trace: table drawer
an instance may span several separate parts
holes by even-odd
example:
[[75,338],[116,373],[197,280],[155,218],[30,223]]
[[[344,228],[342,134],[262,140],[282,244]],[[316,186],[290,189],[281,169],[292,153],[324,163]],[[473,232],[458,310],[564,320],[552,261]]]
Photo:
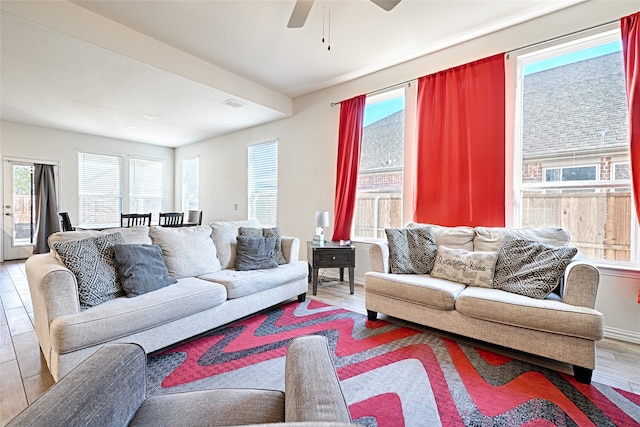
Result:
[[350,267],[355,267],[355,260],[354,251],[350,250],[330,251],[316,251],[314,254],[314,259],[313,261],[314,267],[333,267],[340,265],[347,267],[352,266]]

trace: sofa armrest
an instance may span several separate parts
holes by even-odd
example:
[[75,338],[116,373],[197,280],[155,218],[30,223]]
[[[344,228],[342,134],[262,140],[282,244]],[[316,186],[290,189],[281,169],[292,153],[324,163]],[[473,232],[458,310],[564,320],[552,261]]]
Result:
[[331,356],[326,337],[315,335],[310,335],[297,338],[292,340],[289,345],[285,365],[285,422],[298,422],[325,421],[349,423],[351,420],[349,412]]
[[590,308],[594,309],[599,282],[599,273],[598,269],[587,261],[578,259],[571,262],[565,270],[564,277],[564,286],[562,292],[562,298],[563,302],[572,305]]
[[77,281],[74,274],[49,253],[45,254],[34,255],[27,259],[25,267],[30,290],[34,307],[34,315],[43,314],[47,316],[41,319],[50,324],[55,318],[66,315],[80,313],[78,294]]
[[390,273],[389,258],[389,247],[387,241],[380,241],[378,242],[371,242],[371,246],[369,247],[369,251],[370,263],[371,271],[385,273]]
[[283,236],[281,239],[281,242],[283,254],[288,263],[298,262],[299,256],[300,242],[298,238],[292,237],[287,237]]
[[7,426],[75,426],[84,425],[123,426],[128,424],[146,397],[146,356],[142,348],[135,344],[111,344],[102,347],[70,372],[12,420]]

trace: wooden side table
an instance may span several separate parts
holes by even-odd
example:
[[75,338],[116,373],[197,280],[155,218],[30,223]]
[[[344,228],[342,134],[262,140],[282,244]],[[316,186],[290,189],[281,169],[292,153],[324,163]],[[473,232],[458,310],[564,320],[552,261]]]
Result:
[[318,274],[319,268],[339,268],[340,281],[344,281],[344,268],[349,268],[349,277],[350,293],[354,295],[354,279],[355,257],[355,247],[350,245],[341,245],[337,242],[326,242],[322,244],[318,244],[308,240],[307,245],[307,255],[309,267],[309,281],[313,283],[312,294],[317,295]]

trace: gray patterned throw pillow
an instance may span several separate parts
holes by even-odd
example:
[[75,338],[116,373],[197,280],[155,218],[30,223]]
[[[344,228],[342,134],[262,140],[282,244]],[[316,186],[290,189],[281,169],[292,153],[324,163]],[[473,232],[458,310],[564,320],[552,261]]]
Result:
[[534,241],[518,238],[509,234],[504,237],[498,252],[493,287],[517,294],[539,299],[543,299],[555,289],[567,266],[577,253],[577,249],[573,247],[553,247]]
[[113,245],[125,243],[120,233],[114,233],[94,238],[89,238],[73,241],[54,243],[54,248],[67,268],[73,272],[77,279],[78,287],[78,294],[81,311],[104,302],[125,295],[118,281],[115,267]]
[[431,273],[432,277],[441,278],[459,283],[480,287],[491,288],[494,276],[494,271],[497,258],[497,252],[483,251],[469,251],[439,246],[437,251],[435,264]]
[[391,272],[395,274],[429,274],[433,267],[437,250],[435,239],[429,228],[415,228],[395,229],[387,228],[386,231],[389,247],[389,257]]

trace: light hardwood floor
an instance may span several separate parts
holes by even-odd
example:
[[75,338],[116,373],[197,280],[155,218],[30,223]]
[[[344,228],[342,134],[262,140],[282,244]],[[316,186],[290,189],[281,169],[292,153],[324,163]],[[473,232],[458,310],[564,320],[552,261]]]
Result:
[[[53,379],[48,372],[46,364],[38,345],[33,325],[33,311],[23,261],[0,263],[0,304],[3,308],[0,312],[0,424],[4,425],[19,412],[38,397],[53,384]],[[640,345],[609,339],[605,339],[597,343],[597,366],[592,377],[594,381],[640,394]],[[349,294],[348,283],[339,283],[334,285],[320,284],[317,296],[312,296],[310,289],[307,297],[364,314],[364,291],[362,285],[356,285],[354,295]],[[509,351],[473,341],[473,344],[512,356],[521,358],[565,372],[572,373],[569,366],[555,362],[513,353]],[[387,319],[399,323],[406,323],[396,319]],[[409,325],[418,328],[422,327],[415,325]]]

